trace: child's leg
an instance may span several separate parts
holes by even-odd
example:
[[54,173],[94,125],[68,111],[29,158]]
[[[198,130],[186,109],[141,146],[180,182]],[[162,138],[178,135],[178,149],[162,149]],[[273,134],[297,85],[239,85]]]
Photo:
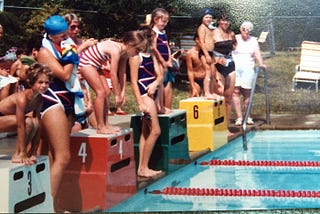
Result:
[[81,69],[81,73],[86,80],[90,86],[95,92],[96,93],[96,97],[94,103],[94,109],[96,117],[97,123],[97,133],[102,134],[112,134],[120,130],[113,129],[106,124],[107,119],[106,116],[106,110],[107,106],[106,101],[106,91],[103,85],[99,75],[96,69],[91,66],[88,66]]
[[164,88],[164,106],[169,109],[172,109],[172,103],[173,89],[173,85],[171,81],[170,80]]
[[157,175],[162,172],[160,171],[156,171],[149,168],[148,165],[154,146],[161,132],[158,119],[157,108],[155,103],[154,100],[147,96],[144,96],[143,99],[145,103],[149,108],[149,112],[150,118],[143,118],[143,123],[144,125],[142,126],[143,130],[142,131],[143,135],[144,135],[142,139],[146,139],[145,140],[140,151],[141,158],[139,163],[138,174],[139,176],[146,177],[152,177]]

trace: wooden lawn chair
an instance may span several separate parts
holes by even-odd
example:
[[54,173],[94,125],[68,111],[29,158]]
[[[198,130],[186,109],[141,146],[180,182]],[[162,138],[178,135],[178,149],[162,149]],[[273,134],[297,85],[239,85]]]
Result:
[[295,91],[298,82],[308,83],[312,83],[315,84],[315,88],[317,93],[319,91],[320,69],[320,42],[304,41],[303,40],[301,47],[301,53],[300,64],[296,66],[296,72],[292,80],[292,91]]

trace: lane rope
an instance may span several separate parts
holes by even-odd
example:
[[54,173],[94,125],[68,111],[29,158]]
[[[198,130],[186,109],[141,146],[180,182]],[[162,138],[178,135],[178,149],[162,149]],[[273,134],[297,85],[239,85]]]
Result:
[[265,190],[239,189],[234,189],[212,188],[199,188],[177,187],[166,187],[162,190],[155,190],[149,191],[145,189],[144,193],[155,194],[169,195],[200,196],[218,196],[241,197],[272,197],[285,198],[283,197],[292,198],[320,198],[320,191],[310,190],[269,190],[271,189]]
[[[320,167],[320,162],[318,161],[284,161],[280,160],[276,161],[272,160],[255,160],[251,161],[245,160],[223,160],[215,159],[213,160],[200,162],[199,165],[204,166],[250,166],[254,167],[258,166],[271,167]],[[199,163],[194,163],[197,164]]]

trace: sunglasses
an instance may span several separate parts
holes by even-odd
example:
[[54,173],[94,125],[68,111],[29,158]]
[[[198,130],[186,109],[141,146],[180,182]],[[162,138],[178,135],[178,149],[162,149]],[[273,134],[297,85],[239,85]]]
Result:
[[70,28],[71,30],[75,30],[76,28],[80,29],[79,25],[71,25]]

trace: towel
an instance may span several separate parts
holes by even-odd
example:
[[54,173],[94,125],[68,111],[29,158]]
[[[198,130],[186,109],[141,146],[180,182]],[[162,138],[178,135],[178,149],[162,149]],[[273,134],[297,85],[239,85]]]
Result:
[[44,47],[48,49],[63,65],[68,64],[73,64],[74,66],[72,71],[71,76],[68,81],[64,82],[67,89],[75,95],[75,106],[74,104],[75,112],[76,116],[83,115],[86,113],[85,107],[84,104],[84,96],[81,87],[80,82],[77,76],[77,70],[79,62],[79,57],[77,53],[77,49],[75,44],[71,38],[69,38],[61,42],[61,52],[58,52],[58,51],[54,46],[52,42],[46,38],[43,38],[42,45]]

